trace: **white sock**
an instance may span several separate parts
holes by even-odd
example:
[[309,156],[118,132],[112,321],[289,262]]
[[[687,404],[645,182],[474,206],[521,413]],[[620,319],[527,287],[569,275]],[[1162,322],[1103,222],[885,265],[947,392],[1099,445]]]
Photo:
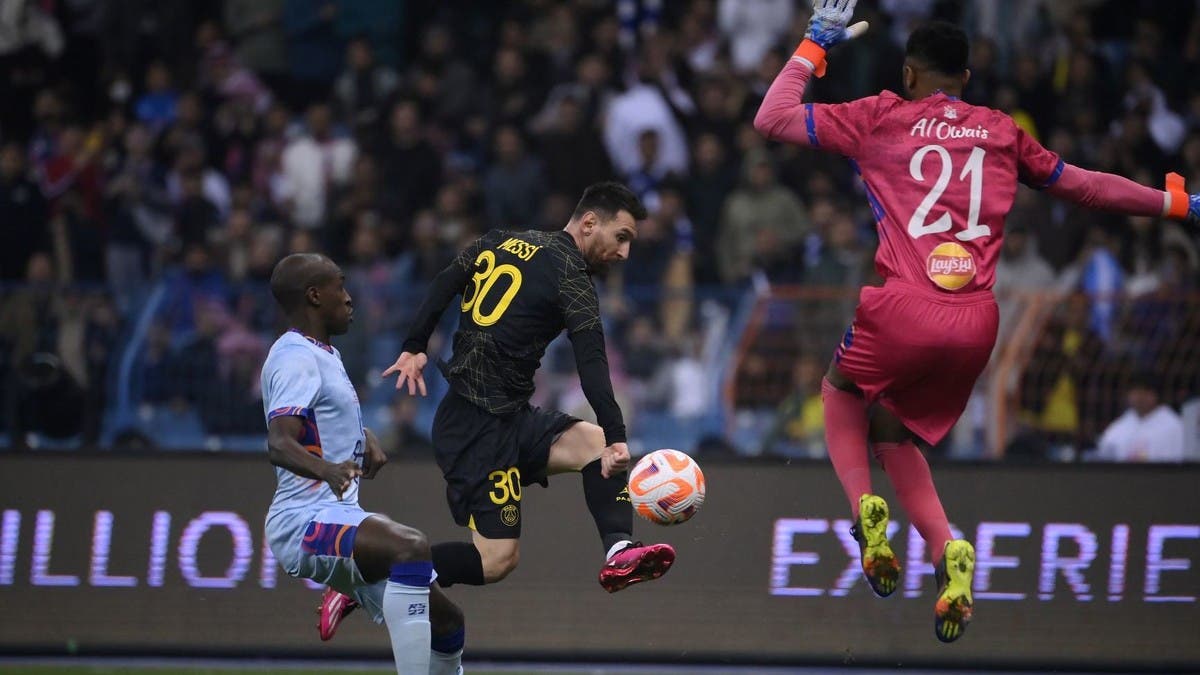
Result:
[[435,650],[431,650],[431,655],[429,671],[429,675],[462,675],[463,671],[461,665],[463,650],[460,649],[453,653],[443,653]]
[[609,550],[606,556],[606,560],[611,559],[616,554],[623,550],[634,543],[629,540],[623,540],[614,544]]
[[404,584],[389,580],[386,585],[382,605],[383,614],[390,636],[398,675],[424,675],[430,672],[430,651],[429,589],[427,585],[423,587]]

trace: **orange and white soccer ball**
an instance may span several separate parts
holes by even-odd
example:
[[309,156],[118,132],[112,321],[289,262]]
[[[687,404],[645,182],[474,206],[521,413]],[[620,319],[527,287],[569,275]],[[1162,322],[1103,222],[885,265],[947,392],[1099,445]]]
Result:
[[705,478],[697,463],[685,453],[671,449],[661,449],[645,455],[635,465],[630,473],[628,489],[631,501],[636,512],[645,519],[660,525],[673,525],[683,523],[695,515],[701,507],[705,498]]

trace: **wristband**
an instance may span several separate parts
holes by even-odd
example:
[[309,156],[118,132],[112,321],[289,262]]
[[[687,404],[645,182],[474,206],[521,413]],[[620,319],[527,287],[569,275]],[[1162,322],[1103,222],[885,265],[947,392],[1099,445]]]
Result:
[[824,76],[826,69],[826,60],[825,62],[826,49],[811,39],[806,38],[802,41],[793,54],[793,58],[798,58],[803,60],[812,66],[814,74],[819,78]]
[[1173,172],[1166,175],[1166,190],[1170,197],[1170,206],[1165,215],[1169,217],[1182,220],[1187,218],[1189,210],[1189,196],[1186,191],[1184,185],[1184,179],[1182,175]]

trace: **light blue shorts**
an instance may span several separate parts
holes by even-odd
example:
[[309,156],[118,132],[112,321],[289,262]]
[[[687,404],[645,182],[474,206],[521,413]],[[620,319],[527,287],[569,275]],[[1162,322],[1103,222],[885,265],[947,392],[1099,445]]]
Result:
[[266,534],[271,551],[285,571],[293,577],[306,578],[328,586],[355,599],[377,623],[383,623],[382,602],[386,579],[371,584],[365,581],[353,558],[354,542],[358,528],[365,519],[373,514],[356,505],[324,504],[269,512],[266,521]]

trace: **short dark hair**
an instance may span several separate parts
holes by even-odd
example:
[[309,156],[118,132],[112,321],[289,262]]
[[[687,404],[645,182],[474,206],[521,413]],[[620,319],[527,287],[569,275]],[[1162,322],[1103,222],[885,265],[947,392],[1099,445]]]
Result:
[[316,286],[321,286],[333,280],[336,267],[329,259],[322,255],[313,253],[295,253],[287,256],[278,262],[273,270],[270,280],[271,293],[285,313],[290,314],[300,308],[305,301],[307,289]]
[[944,75],[959,75],[968,68],[969,42],[965,31],[955,24],[944,21],[933,21],[919,27],[910,34],[906,47],[906,56],[918,60],[931,69]]
[[593,184],[586,188],[572,215],[573,220],[578,218],[588,211],[593,211],[600,215],[606,220],[613,218],[622,210],[629,212],[636,222],[647,218],[647,211],[638,198],[629,188],[617,182],[608,181]]

